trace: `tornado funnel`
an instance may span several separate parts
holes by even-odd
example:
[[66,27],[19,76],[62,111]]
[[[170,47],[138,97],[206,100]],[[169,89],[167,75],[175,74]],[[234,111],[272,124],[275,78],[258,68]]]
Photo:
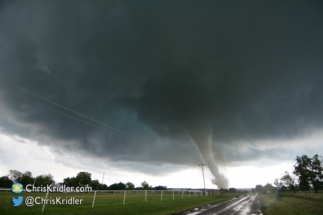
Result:
[[212,182],[216,185],[219,189],[222,188],[228,189],[228,180],[224,175],[220,173],[218,167],[214,158],[214,156],[211,145],[212,141],[212,128],[211,123],[199,122],[197,121],[196,123],[192,123],[191,122],[189,126],[186,126],[186,130],[190,138],[194,143],[198,150],[202,160],[203,160],[208,167],[212,174],[215,178]]

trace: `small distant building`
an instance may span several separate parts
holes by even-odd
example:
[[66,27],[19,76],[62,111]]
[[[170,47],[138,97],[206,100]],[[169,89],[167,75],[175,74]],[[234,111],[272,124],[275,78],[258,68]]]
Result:
[[220,195],[224,195],[225,193],[224,189],[222,187],[220,190]]
[[52,186],[53,193],[54,192],[59,192],[60,187],[64,186],[63,185],[63,183],[58,183]]

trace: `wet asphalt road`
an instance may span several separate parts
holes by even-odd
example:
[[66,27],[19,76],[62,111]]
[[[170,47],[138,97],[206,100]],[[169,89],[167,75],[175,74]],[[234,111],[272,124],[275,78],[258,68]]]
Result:
[[255,194],[248,194],[250,195],[239,196],[241,197],[231,199],[217,204],[203,206],[199,208],[195,208],[194,210],[188,211],[178,214],[179,215],[262,215],[262,212],[260,210],[260,199],[259,195]]

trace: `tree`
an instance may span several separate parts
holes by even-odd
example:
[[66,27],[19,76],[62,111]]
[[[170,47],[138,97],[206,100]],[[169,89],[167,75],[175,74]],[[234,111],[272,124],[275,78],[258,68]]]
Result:
[[141,184],[142,187],[140,187],[144,190],[149,190],[149,184],[145,181],[144,180]]
[[309,190],[311,186],[310,185],[308,181],[300,182],[300,180],[298,185],[299,185],[300,190],[304,191]]
[[98,180],[91,180],[89,184],[90,187],[94,190],[99,190],[101,187],[101,185]]
[[266,185],[261,188],[261,192],[263,193],[274,192],[277,190],[275,188],[272,184],[268,183]]
[[281,189],[282,185],[282,184],[278,178],[277,177],[274,181],[274,183],[273,184],[277,187],[275,188]]
[[74,188],[78,186],[78,183],[76,177],[69,178],[68,176],[68,178],[64,178],[63,181],[64,184],[68,187],[74,187]]
[[21,174],[21,176],[19,180],[21,184],[22,184],[24,188],[29,184],[33,184],[34,182],[34,178],[32,177],[32,173],[28,171],[24,172],[26,173]]
[[91,181],[91,173],[85,172],[79,172],[76,177],[77,181],[80,186],[84,186],[89,184]]
[[[313,156],[312,161],[312,167],[314,178],[312,182],[313,186],[314,187],[315,187],[316,191],[317,193],[318,188],[321,187],[322,187],[323,181],[323,168],[322,157],[316,154],[316,155]],[[314,186],[314,183],[316,185]]]
[[262,185],[257,185],[256,184],[255,191],[259,193],[259,191],[260,193],[262,189]]
[[323,182],[323,168],[322,163],[318,155],[316,154],[311,158],[306,155],[304,155],[301,157],[297,156],[296,161],[297,162],[294,166],[294,172],[293,172],[298,178],[300,185],[300,187],[308,187],[309,182],[314,188],[316,193],[317,193],[317,189],[319,185],[319,184]]
[[45,185],[50,185],[55,184],[55,181],[52,175],[49,173],[48,175],[44,175],[43,174],[44,178]]
[[2,176],[0,179],[0,188],[11,188],[11,187],[13,183],[13,181],[7,176]]
[[124,183],[120,182],[117,184],[118,183],[113,184],[108,187],[109,190],[125,190],[126,189],[126,185]]
[[101,189],[104,190],[108,190],[108,186],[105,184],[102,185],[101,183]]
[[41,175],[36,177],[35,180],[35,186],[39,187],[42,186],[52,185],[56,183],[55,182],[52,175],[50,174],[46,175]]
[[160,186],[156,186],[152,189],[155,190],[167,190],[167,186],[163,186],[159,185]]
[[135,187],[133,183],[129,182],[126,183],[126,188],[129,190],[134,190]]
[[22,174],[22,173],[17,170],[9,170],[9,175],[10,179],[14,182],[16,182],[20,181]]
[[85,186],[90,184],[91,182],[91,173],[85,172],[79,172],[76,177],[68,177],[63,179],[63,183],[67,186],[70,187]]
[[293,176],[288,173],[290,172],[285,171],[285,172],[281,179],[280,178],[280,182],[281,186],[284,186],[294,191],[295,194],[296,191],[297,183],[296,183],[294,178]]

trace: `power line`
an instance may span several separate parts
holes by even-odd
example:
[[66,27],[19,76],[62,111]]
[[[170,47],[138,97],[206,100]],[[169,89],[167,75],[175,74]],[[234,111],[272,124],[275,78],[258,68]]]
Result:
[[[38,105],[50,110],[68,117],[86,124],[99,129],[113,134],[128,140],[138,143],[142,144],[145,143],[147,144],[147,142],[142,140],[138,138],[136,138],[136,140],[130,138],[125,136],[122,136],[122,134],[116,133],[112,131],[108,130],[104,128],[99,127],[95,125],[85,121],[69,115],[65,113],[61,112],[49,107],[22,96],[12,92],[6,89],[4,90],[18,97],[22,98]],[[172,151],[171,151],[164,149],[162,150],[166,151],[168,151],[167,152],[177,156],[182,157],[181,155]],[[140,140],[141,140],[141,142],[137,141]],[[130,137],[132,136],[131,134]]]
[[[147,142],[141,139],[127,133],[108,125],[94,119],[78,112],[59,104],[43,97],[37,94],[17,85],[7,80],[3,79],[2,81],[3,81],[25,92],[43,100],[55,105],[59,107],[74,113],[80,116],[97,123],[113,130],[118,132],[120,133],[118,133],[99,127],[87,122],[77,118],[51,108],[39,103],[25,97],[21,96],[6,89],[6,91],[16,96],[24,99],[43,107],[50,110],[68,117],[86,124],[104,131],[106,131],[113,134],[126,139],[132,141],[139,143],[147,143]],[[163,150],[178,156],[182,157],[180,154],[164,149]],[[204,193],[205,191],[205,185],[204,174],[203,165],[202,167],[204,186]],[[77,135],[62,131],[58,130],[56,131],[58,131],[72,135],[78,136]],[[3,114],[4,112],[0,110]],[[129,137],[122,136],[125,135]],[[84,138],[82,137],[82,139],[86,139]],[[138,140],[140,141],[142,142],[138,142]]]
[[[138,142],[138,140],[142,140],[132,135],[130,135],[125,132],[118,133],[102,128],[90,123],[75,117],[71,116],[70,115],[54,109],[25,97],[17,94],[6,89],[3,89],[6,91],[11,94],[43,107],[49,110],[60,114],[65,116],[83,123],[88,125],[99,129],[113,134],[128,140],[143,144],[143,143],[148,143],[144,141],[142,142]],[[57,106],[62,107],[67,110],[69,110],[79,115],[105,126],[109,128],[111,128],[116,131],[121,131],[110,126],[104,124],[95,120],[78,113],[68,108],[64,108],[64,107],[58,104],[57,105]],[[74,134],[68,132],[55,129],[48,129],[44,128],[44,129],[49,130],[53,130],[67,134],[75,136],[78,136],[85,140],[87,139],[78,135]],[[43,98],[42,97],[35,94],[18,86],[12,83],[9,83],[16,87],[22,90],[39,98]],[[182,155],[175,152],[164,149],[161,149],[167,152],[175,155],[179,157],[183,158]],[[44,98],[43,100],[48,101],[51,103],[56,105],[55,103],[50,101],[50,100]],[[14,116],[9,114],[8,114],[3,111],[0,110],[3,113],[10,116]],[[203,181],[204,179],[204,174],[203,167],[202,165],[203,177]],[[205,191],[205,180],[204,182],[204,193]],[[127,137],[121,134],[125,134],[130,137]]]
[[[52,129],[45,128],[43,127],[42,129],[50,131],[50,130],[58,132],[60,132],[74,136],[80,137],[81,139],[85,140],[88,139],[81,136],[71,133],[57,129],[51,128]],[[0,112],[3,114],[13,117],[15,117],[14,115],[10,114],[9,114],[6,112],[0,109]]]
[[[43,107],[50,110],[63,115],[73,119],[81,122],[91,126],[107,132],[114,134],[118,136],[126,139],[132,141],[136,141],[134,140],[129,138],[121,135],[112,131],[99,127],[93,124],[89,123],[85,121],[69,115],[51,108],[39,103],[25,97],[19,95],[8,90],[5,90],[8,92],[16,96],[24,99],[31,102]],[[136,142],[138,142],[137,140]]]
[[1,80],[13,86],[30,94],[43,100],[51,103],[57,106],[72,112],[78,115],[95,122],[99,124],[114,130],[124,134],[128,136],[136,139],[142,141],[142,140],[136,137],[125,132],[115,128],[111,126],[96,120],[92,118],[80,113],[76,111],[59,104],[41,96],[24,88],[13,83],[7,80],[3,79]]
[[[85,138],[79,135],[72,133],[64,131],[58,129],[50,128],[43,127],[42,129],[49,131],[52,131],[59,132],[73,136],[79,137],[82,140],[87,140],[87,138]],[[1,113],[8,116],[15,117],[15,116],[4,111],[0,109],[0,113]]]
[[[132,135],[101,122],[94,119],[78,112],[62,105],[52,101],[26,89],[3,78],[2,79],[1,77],[0,82],[1,80],[19,89],[43,100],[51,103],[66,110],[70,111],[78,115],[95,122],[99,124],[114,130],[123,134],[131,138],[136,139],[134,140],[130,139],[119,134],[108,130],[106,129],[101,128],[89,123],[61,112],[43,105],[31,100],[11,92],[11,93],[37,104],[44,107],[74,119],[82,122],[89,125],[100,129],[111,133],[124,138],[128,140],[133,141],[139,143],[147,143],[146,141],[142,139]],[[172,152],[174,151],[169,151],[164,149],[166,151],[171,152],[169,153],[180,155],[177,153]],[[9,92],[11,91],[6,90]]]

